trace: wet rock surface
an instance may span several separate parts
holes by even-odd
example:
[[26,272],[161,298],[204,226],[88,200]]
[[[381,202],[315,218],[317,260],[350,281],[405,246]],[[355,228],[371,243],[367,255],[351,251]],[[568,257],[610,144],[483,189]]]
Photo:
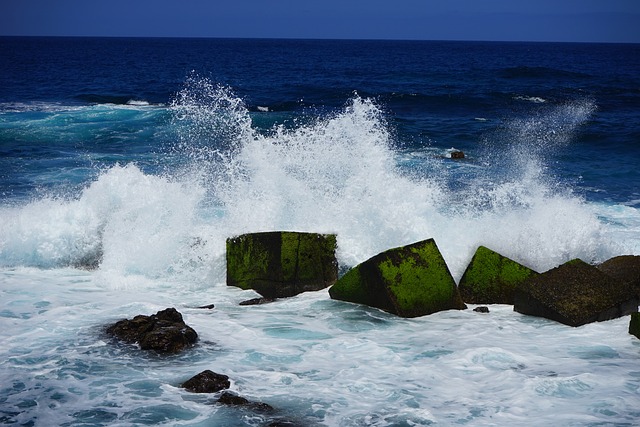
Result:
[[451,309],[465,309],[467,305],[463,303],[454,280],[434,240],[430,239],[409,245],[388,250],[373,257],[349,270],[329,291],[331,298],[371,306],[404,317],[416,317]]
[[216,373],[210,370],[205,370],[194,376],[182,384],[181,387],[193,393],[213,393],[230,388],[231,383],[228,376],[226,375]]
[[613,278],[595,267],[580,260],[576,259],[529,279],[516,290],[514,301],[514,310],[520,313],[547,318],[572,326],[579,326],[593,322],[613,319],[638,311],[638,299],[635,291],[630,284]]
[[303,292],[320,290],[332,285],[336,282],[338,274],[338,263],[335,255],[336,247],[336,236],[332,234],[324,234],[278,231],[274,232],[252,233],[226,239],[227,285],[239,287],[243,289],[253,289],[265,298],[277,298],[290,297]]
[[127,343],[138,343],[143,350],[151,350],[161,353],[177,353],[194,344],[198,338],[197,332],[183,322],[182,315],[174,308],[168,308],[149,316],[140,314],[132,319],[125,319],[117,322],[106,329],[107,333]]

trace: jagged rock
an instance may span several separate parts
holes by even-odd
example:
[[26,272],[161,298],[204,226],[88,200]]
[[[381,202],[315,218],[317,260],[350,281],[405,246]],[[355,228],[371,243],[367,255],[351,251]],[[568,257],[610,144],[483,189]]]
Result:
[[622,255],[609,259],[596,267],[610,276],[629,284],[636,290],[636,294],[640,297],[640,256],[628,255]]
[[539,273],[481,245],[475,253],[470,263],[464,273],[458,285],[459,291],[464,302],[474,304],[513,304],[513,298],[516,287],[528,278]]
[[415,317],[450,309],[465,309],[466,305],[462,302],[458,290],[447,266],[434,240],[430,239],[406,246],[388,250],[373,257],[349,270],[329,291],[331,298],[371,306],[404,317]]
[[274,410],[274,408],[266,403],[258,402],[252,402],[245,398],[230,392],[223,392],[219,398],[217,402],[222,404],[234,406],[243,406],[248,407],[253,410],[260,412],[270,412]]
[[198,393],[214,393],[229,388],[230,384],[229,377],[225,375],[216,373],[210,370],[205,370],[189,379],[180,386],[191,392]]
[[484,306],[480,306],[473,309],[474,312],[484,313],[488,313],[490,312],[488,307]]
[[196,331],[184,323],[182,316],[175,308],[168,308],[150,316],[139,315],[130,320],[126,319],[117,322],[107,328],[106,332],[128,343],[138,343],[143,350],[154,350],[159,353],[176,353],[195,343],[198,337]]
[[265,232],[247,234],[228,239],[226,244],[227,266],[227,285],[254,290],[266,298],[290,297],[306,291],[316,291],[332,285],[337,279],[336,236],[332,234],[327,235],[312,233],[286,232]]
[[255,298],[243,301],[238,304],[242,306],[253,305],[260,305],[270,303],[276,301],[276,299],[274,298],[269,298],[262,297],[258,298]]
[[638,311],[638,299],[633,288],[629,285],[613,278],[604,273],[597,268],[580,260],[576,259],[529,279],[517,288],[514,299],[514,310],[520,313],[548,318],[570,326],[580,326],[591,322],[608,320],[626,315]]
[[635,336],[639,339],[640,339],[640,313],[631,313],[629,327],[629,333]]

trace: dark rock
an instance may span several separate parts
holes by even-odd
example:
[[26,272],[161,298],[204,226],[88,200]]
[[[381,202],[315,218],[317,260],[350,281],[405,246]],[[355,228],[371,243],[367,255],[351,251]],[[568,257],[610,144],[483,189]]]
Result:
[[484,313],[488,313],[490,312],[488,307],[484,306],[480,306],[473,309],[474,312]]
[[640,256],[628,255],[622,255],[609,259],[596,267],[610,276],[629,284],[636,290],[636,294],[640,297]]
[[337,279],[338,264],[335,256],[336,244],[336,236],[332,234],[325,235],[313,233],[283,232],[264,232],[247,234],[228,239],[226,243],[227,269],[227,285],[239,287],[243,289],[253,289],[266,298],[290,297],[306,291],[316,291],[332,285]]
[[269,405],[265,403],[259,402],[252,402],[245,398],[230,392],[223,392],[217,402],[223,404],[233,406],[243,406],[248,407],[254,411],[263,412],[270,412],[275,409]]
[[288,420],[275,420],[267,425],[267,427],[302,427],[302,425],[293,422]]
[[276,301],[276,298],[269,298],[261,297],[259,298],[255,298],[248,300],[243,301],[238,304],[242,306],[253,305],[259,305],[269,303]]
[[191,378],[182,384],[181,387],[191,392],[198,393],[214,393],[229,388],[230,384],[229,377],[225,375],[216,373],[210,370],[206,370]]
[[635,336],[639,339],[640,339],[640,313],[632,313],[630,317],[629,332],[631,334]]
[[182,316],[175,308],[168,308],[150,316],[142,315],[135,316],[132,320],[127,319],[119,321],[107,328],[106,332],[128,343],[138,343],[143,350],[154,350],[159,353],[176,353],[195,343],[198,337],[196,331],[184,323]]
[[330,298],[372,306],[403,317],[415,317],[451,309],[465,309],[466,305],[462,302],[458,290],[447,266],[434,240],[430,239],[406,246],[388,250],[375,256],[351,269],[329,290]]
[[234,394],[229,392],[223,392],[223,393],[218,400],[218,404],[219,403],[230,405],[247,405],[251,402],[249,400],[243,397]]
[[464,273],[458,285],[459,291],[464,302],[474,304],[513,304],[514,293],[517,286],[529,278],[539,273],[481,245],[475,253],[470,263]]
[[215,305],[213,304],[207,304],[209,305],[200,306],[195,308],[202,309],[214,309],[215,307]]
[[597,268],[580,260],[576,259],[527,280],[516,290],[514,301],[514,310],[523,314],[544,317],[574,327],[597,321],[605,321],[626,315],[638,311],[638,299],[633,288],[629,285],[613,278],[604,273]]
[[465,158],[465,156],[464,152],[460,151],[452,151],[450,154],[450,158],[453,159],[461,159]]

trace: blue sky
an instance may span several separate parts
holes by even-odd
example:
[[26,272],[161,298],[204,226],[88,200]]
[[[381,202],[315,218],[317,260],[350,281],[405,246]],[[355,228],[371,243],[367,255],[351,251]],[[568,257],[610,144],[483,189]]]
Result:
[[607,42],[640,42],[640,0],[331,0],[38,0],[0,0],[0,35],[121,36],[182,37],[333,38],[384,39],[548,41]]

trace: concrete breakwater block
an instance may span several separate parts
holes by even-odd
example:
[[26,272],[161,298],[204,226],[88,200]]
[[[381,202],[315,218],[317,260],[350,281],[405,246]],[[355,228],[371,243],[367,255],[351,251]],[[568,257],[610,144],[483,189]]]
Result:
[[463,302],[474,304],[513,304],[514,294],[517,286],[523,283],[527,278],[535,276],[537,272],[481,245],[477,250],[459,282],[458,286]]
[[329,292],[332,299],[368,305],[404,317],[416,317],[451,309],[465,309],[466,305],[462,301],[454,280],[434,240],[430,239],[388,250],[377,255],[352,268],[330,288]]
[[608,320],[624,316],[638,311],[638,300],[635,290],[630,283],[618,280],[604,273],[597,268],[579,259],[575,259],[527,280],[517,288],[514,299],[514,310],[520,313],[547,318],[575,327],[594,322]]
[[279,298],[293,296],[303,292],[323,289],[335,283],[338,275],[338,263],[335,255],[336,245],[336,236],[332,234],[323,234],[282,231],[251,233],[226,239],[227,285],[239,287],[243,289],[253,289],[265,298]]

